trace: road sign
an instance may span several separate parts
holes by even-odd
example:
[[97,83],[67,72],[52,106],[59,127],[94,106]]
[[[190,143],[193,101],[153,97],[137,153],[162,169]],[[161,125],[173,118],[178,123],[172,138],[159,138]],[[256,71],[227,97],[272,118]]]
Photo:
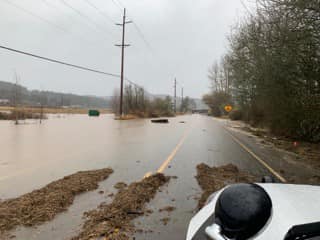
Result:
[[225,111],[229,113],[232,109],[232,106],[230,105],[226,105],[224,108]]

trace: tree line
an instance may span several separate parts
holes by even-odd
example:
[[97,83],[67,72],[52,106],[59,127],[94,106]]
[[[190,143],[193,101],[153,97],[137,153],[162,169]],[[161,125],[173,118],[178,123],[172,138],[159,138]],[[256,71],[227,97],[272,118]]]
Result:
[[[174,110],[173,104],[173,100],[170,96],[160,97],[155,97],[145,92],[144,88],[132,84],[128,84],[124,86],[123,97],[123,108],[124,114],[131,114],[135,115],[139,117],[156,117],[165,116],[169,117],[175,115]],[[184,97],[186,98],[181,99],[179,105],[177,105],[177,112],[184,113],[190,111],[195,104],[193,100],[188,97]],[[112,103],[112,108],[114,113],[119,113],[119,107],[120,97],[119,90],[115,89],[113,94]]]
[[209,77],[213,90],[202,98],[210,106],[213,114],[218,115],[223,113],[222,105],[231,104],[236,108],[230,115],[249,122],[254,125],[261,125],[269,128],[272,132],[293,138],[301,139],[316,142],[320,142],[320,4],[319,0],[257,0],[255,10],[250,10],[245,18],[233,27],[229,36],[229,47],[227,53],[209,69]]

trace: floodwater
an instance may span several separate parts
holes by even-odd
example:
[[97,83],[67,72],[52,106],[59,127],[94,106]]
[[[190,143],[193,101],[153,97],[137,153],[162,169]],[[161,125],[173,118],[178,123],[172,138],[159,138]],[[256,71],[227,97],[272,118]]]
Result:
[[80,170],[95,169],[109,167],[125,172],[123,180],[136,180],[144,176],[146,172],[155,171],[171,150],[188,125],[178,124],[177,119],[169,119],[172,123],[176,122],[177,127],[173,128],[168,125],[151,124],[149,119],[141,119],[126,121],[115,121],[112,114],[106,114],[99,117],[89,117],[85,115],[52,115],[40,125],[38,121],[28,121],[19,125],[14,125],[12,121],[0,121],[0,144],[1,148],[0,157],[0,199],[15,197],[30,191],[62,177]]
[[[136,239],[185,239],[189,221],[196,211],[197,199],[202,193],[195,179],[197,163],[205,163],[211,166],[232,163],[255,174],[262,174],[266,171],[242,149],[232,139],[220,125],[209,117],[197,115],[184,115],[169,119],[169,124],[152,124],[149,119],[142,119],[123,121],[114,120],[111,114],[98,117],[89,117],[85,115],[69,115],[63,116],[53,115],[41,124],[37,121],[29,121],[24,124],[16,125],[8,121],[0,121],[0,144],[1,148],[0,167],[0,199],[15,197],[41,187],[64,176],[83,170],[110,167],[115,171],[108,179],[100,183],[97,190],[88,192],[76,197],[74,202],[67,211],[58,215],[51,221],[34,228],[19,227],[12,233],[17,239],[42,240],[69,239],[80,231],[84,212],[96,208],[101,202],[112,201],[107,197],[110,192],[115,192],[113,185],[119,181],[129,183],[142,179],[146,173],[155,173],[171,155],[173,160],[163,169],[166,175],[177,176],[177,179],[171,179],[168,186],[164,186],[147,207],[154,210],[153,214],[136,219],[135,224],[138,228],[153,231],[146,233],[136,233]],[[166,206],[173,206],[177,209],[171,213],[159,213],[159,209]],[[164,217],[170,217],[169,225],[163,225],[160,220]],[[98,194],[101,189],[105,194]]]

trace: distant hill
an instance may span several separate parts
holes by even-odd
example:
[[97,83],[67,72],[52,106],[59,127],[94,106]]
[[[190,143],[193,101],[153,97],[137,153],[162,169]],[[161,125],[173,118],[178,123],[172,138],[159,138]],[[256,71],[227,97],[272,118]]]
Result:
[[[18,103],[30,106],[38,106],[42,105],[52,107],[71,106],[75,106],[85,108],[111,108],[112,97],[108,96],[104,97],[92,96],[86,96],[73,94],[61,93],[50,91],[28,90],[26,87],[19,85],[15,88],[15,84],[8,82],[0,81],[0,100],[4,99],[8,99],[12,105],[14,103],[15,95],[16,94]],[[201,99],[189,98],[193,101],[195,109],[208,109],[208,107],[203,103]],[[164,98],[169,95],[162,94],[158,94],[150,95],[147,96],[151,99],[158,98]],[[177,97],[177,106],[180,106],[181,101],[181,97]]]
[[85,96],[73,94],[60,93],[56,92],[48,91],[28,90],[25,86],[18,85],[15,88],[15,84],[8,82],[0,81],[0,99],[8,99],[12,105],[16,96],[18,102],[25,105],[32,106],[38,106],[42,105],[51,107],[72,106],[87,108],[110,108],[110,98],[106,98],[94,96]]

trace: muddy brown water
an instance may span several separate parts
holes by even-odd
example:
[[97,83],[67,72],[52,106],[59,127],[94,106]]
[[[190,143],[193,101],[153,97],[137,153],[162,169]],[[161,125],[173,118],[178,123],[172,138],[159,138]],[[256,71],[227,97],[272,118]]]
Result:
[[[69,239],[80,231],[83,221],[82,216],[84,212],[95,208],[102,202],[109,202],[113,199],[107,196],[118,191],[112,187],[118,182],[130,183],[139,180],[147,173],[156,172],[188,131],[187,137],[176,153],[169,165],[165,169],[165,174],[178,177],[165,186],[147,206],[153,213],[135,220],[135,225],[139,228],[151,231],[136,234],[136,239],[185,239],[189,221],[196,211],[198,201],[197,197],[201,196],[201,191],[194,176],[196,175],[196,164],[205,163],[211,166],[232,163],[236,164],[239,168],[248,170],[256,174],[262,174],[266,171],[233,141],[221,126],[208,117],[197,115],[187,115],[169,119],[169,124],[157,124],[151,123],[150,119],[141,119],[126,121],[116,121],[110,113],[99,117],[90,117],[83,115],[52,116],[41,125],[35,121],[29,121],[24,124],[16,125],[8,121],[0,121],[0,144],[1,148],[0,163],[0,198],[5,199],[15,197],[41,187],[53,181],[81,170],[88,170],[109,167],[115,171],[106,181],[101,182],[97,190],[83,194],[76,198],[73,204],[67,211],[56,216],[53,220],[35,228],[19,228],[13,232],[17,239],[41,240]],[[170,213],[157,211],[168,205],[177,208]],[[169,218],[168,225],[163,225],[160,220],[164,218]],[[178,123],[183,120],[185,124]],[[98,193],[103,190],[103,194]]]
[[[0,121],[0,131],[1,135],[0,142],[1,149],[0,154],[0,198],[4,199],[18,196],[62,177],[80,170],[98,169],[106,167],[119,168],[127,172],[122,180],[134,180],[149,171],[154,171],[166,157],[172,146],[176,144],[185,127],[181,125],[173,130],[168,126],[161,126],[150,123],[150,119],[145,119],[125,121],[116,121],[110,113],[99,117],[89,117],[85,115],[52,116],[41,125],[36,121],[28,121],[20,125],[15,125],[10,121]],[[156,151],[160,144],[164,151]],[[163,141],[169,134],[174,136]]]
[[[109,202],[113,199],[107,196],[118,191],[112,187],[118,182],[130,183],[140,179],[148,172],[155,172],[176,145],[185,131],[190,127],[193,116],[185,116],[183,119],[191,123],[182,125],[178,123],[182,118],[173,118],[169,119],[170,123],[166,125],[160,125],[151,123],[150,119],[142,119],[126,121],[116,121],[110,113],[96,118],[83,115],[52,115],[40,125],[38,121],[30,120],[17,125],[10,121],[0,121],[0,131],[1,135],[0,142],[1,147],[0,168],[0,199],[6,199],[16,197],[41,187],[53,181],[81,170],[88,170],[109,167],[115,170],[108,180],[101,183],[99,189],[83,194],[75,199],[73,204],[68,211],[60,214],[51,221],[34,228],[19,227],[11,233],[18,239],[69,239],[80,231],[83,221],[82,216],[84,212],[95,208],[102,202]],[[159,196],[159,199],[166,199],[166,193],[164,197]],[[103,190],[103,194],[98,193]],[[0,239],[5,238],[0,235]]]

